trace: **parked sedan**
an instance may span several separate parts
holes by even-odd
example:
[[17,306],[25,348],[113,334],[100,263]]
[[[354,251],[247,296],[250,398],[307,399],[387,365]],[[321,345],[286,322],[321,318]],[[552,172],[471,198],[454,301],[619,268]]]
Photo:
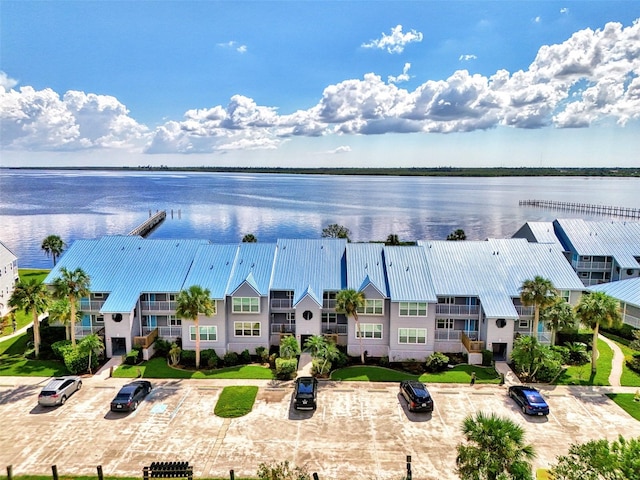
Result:
[[142,400],[149,394],[152,389],[152,385],[149,381],[143,380],[138,380],[127,384],[122,387],[116,396],[111,402],[110,407],[111,411],[118,412],[135,411]]
[[543,398],[538,390],[532,387],[520,385],[509,386],[508,395],[521,407],[523,414],[534,415],[549,415],[549,406]]
[[297,378],[295,382],[294,401],[294,409],[309,409],[316,410],[317,406],[317,379],[309,376]]
[[425,385],[421,382],[410,380],[405,380],[400,383],[400,394],[404,397],[408,404],[409,411],[416,412],[432,412],[434,408],[434,403],[432,398]]
[[38,397],[38,404],[44,406],[50,406],[63,405],[71,395],[82,387],[82,382],[80,376],[65,376],[51,379],[41,391]]

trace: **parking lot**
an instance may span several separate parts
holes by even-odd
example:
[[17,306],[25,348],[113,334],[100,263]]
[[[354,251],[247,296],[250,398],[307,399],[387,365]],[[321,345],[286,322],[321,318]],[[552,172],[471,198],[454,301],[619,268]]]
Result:
[[51,474],[51,465],[56,464],[60,474],[93,475],[97,465],[102,465],[105,475],[141,476],[142,468],[154,461],[189,461],[197,477],[228,477],[232,468],[237,476],[255,476],[258,463],[286,459],[298,465],[305,465],[321,479],[381,479],[399,480],[406,471],[405,457],[411,454],[413,479],[454,479],[456,447],[461,440],[460,425],[466,415],[480,411],[497,413],[513,420],[525,428],[527,441],[536,447],[536,467],[548,466],[572,444],[592,439],[640,436],[640,424],[603,395],[579,388],[559,387],[543,391],[551,409],[549,417],[525,417],[506,394],[506,387],[478,385],[428,385],[436,406],[433,414],[410,413],[395,384],[320,382],[317,411],[296,412],[291,405],[292,383],[275,384],[248,381],[235,383],[261,385],[253,411],[247,416],[231,420],[216,417],[213,411],[224,381],[154,381],[154,390],[134,413],[110,413],[108,404],[125,380],[117,379],[87,379],[82,390],[76,393],[62,407],[46,408],[37,405],[37,395],[47,379],[26,379],[0,385],[0,469],[13,464],[14,474]]

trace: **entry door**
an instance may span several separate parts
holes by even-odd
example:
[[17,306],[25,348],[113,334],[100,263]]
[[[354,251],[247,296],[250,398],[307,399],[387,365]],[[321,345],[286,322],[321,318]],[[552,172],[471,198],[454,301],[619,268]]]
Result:
[[115,356],[122,355],[126,354],[126,339],[121,337],[113,337],[111,338],[112,348],[112,355]]
[[305,344],[308,339],[312,337],[312,335],[301,335],[301,350],[305,351]]
[[494,361],[505,361],[506,359],[507,344],[505,343],[493,343],[493,355]]

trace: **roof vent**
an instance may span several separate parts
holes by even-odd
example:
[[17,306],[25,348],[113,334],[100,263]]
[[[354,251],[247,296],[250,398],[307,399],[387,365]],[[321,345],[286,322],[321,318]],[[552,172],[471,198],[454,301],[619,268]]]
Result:
[[251,266],[251,268],[254,268],[255,267],[255,263],[252,263]]
[[406,271],[409,271],[409,266],[407,266],[406,269]]
[[210,265],[210,270],[214,269],[213,268],[213,265]]

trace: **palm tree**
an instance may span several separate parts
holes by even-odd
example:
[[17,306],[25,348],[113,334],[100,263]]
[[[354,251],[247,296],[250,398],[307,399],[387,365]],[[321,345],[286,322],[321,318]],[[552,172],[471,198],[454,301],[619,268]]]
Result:
[[53,266],[55,267],[56,263],[56,259],[62,254],[66,245],[64,241],[59,236],[55,235],[49,235],[43,240],[41,245],[41,249],[45,251],[47,257],[51,255],[53,260]]
[[536,276],[533,280],[525,280],[522,285],[520,296],[521,301],[524,306],[534,306],[534,311],[533,334],[538,340],[538,330],[540,314],[540,310],[552,305],[556,302],[557,292],[551,280],[544,278],[540,276]]
[[183,290],[179,292],[176,302],[176,314],[178,317],[193,321],[195,326],[195,345],[196,351],[195,357],[196,369],[200,368],[200,348],[199,313],[210,317],[215,311],[215,302],[211,297],[210,290],[204,289],[198,285],[192,285],[187,290]]
[[365,363],[363,346],[362,345],[362,338],[357,311],[363,307],[364,307],[365,301],[364,293],[353,289],[345,289],[337,293],[336,298],[336,312],[345,314],[347,317],[353,316],[356,325],[357,337],[359,338],[361,362]]
[[394,246],[400,245],[400,242],[399,238],[397,234],[389,234],[385,242],[385,245],[389,245]]
[[45,285],[35,279],[27,281],[19,280],[16,284],[8,303],[10,307],[24,310],[27,314],[31,313],[33,317],[34,348],[36,359],[39,355],[40,343],[41,343],[38,316],[46,311],[50,302],[50,297]]
[[64,266],[60,271],[60,277],[53,280],[54,293],[54,297],[59,298],[67,298],[70,305],[70,319],[71,342],[74,347],[76,344],[75,329],[77,301],[90,295],[90,277],[79,267],[73,271],[69,271]]
[[493,480],[502,479],[525,480],[533,479],[532,473],[532,460],[536,457],[533,446],[524,442],[524,429],[510,419],[502,418],[494,414],[487,415],[482,412],[478,412],[475,417],[470,415],[465,418],[462,425],[462,431],[467,443],[457,445],[456,471],[462,480]]
[[457,229],[451,233],[447,236],[446,240],[453,241],[462,241],[466,240],[466,234],[463,229]]
[[[71,305],[67,297],[61,298],[53,302],[49,307],[49,316],[50,320],[57,322],[65,326],[66,334],[66,339],[70,341],[71,335],[70,331],[71,317]],[[82,313],[76,304],[76,321],[80,321],[82,318]]]
[[557,331],[564,330],[575,326],[576,322],[575,314],[572,306],[562,298],[558,297],[556,302],[542,312],[542,319],[544,323],[551,331],[551,346],[555,345]]
[[300,349],[296,338],[292,335],[287,335],[282,338],[280,342],[279,351],[280,357],[286,359],[292,359],[300,354]]
[[328,371],[327,364],[330,367],[332,361],[336,360],[340,354],[336,345],[332,342],[328,341],[321,335],[314,335],[307,340],[304,346],[311,354],[313,358],[323,361],[319,368],[320,371],[317,373],[324,374]]
[[622,321],[620,309],[619,301],[603,292],[591,292],[582,296],[575,310],[578,317],[583,325],[593,329],[592,354],[591,369],[594,374],[597,369],[597,343],[599,328],[601,325],[608,328],[619,325]]
[[245,243],[256,243],[258,242],[257,237],[253,234],[245,234],[242,239],[242,242]]
[[88,371],[91,375],[92,359],[92,354],[96,354],[104,350],[104,344],[101,338],[97,334],[93,333],[83,338],[79,344],[79,348],[82,353],[88,353]]

